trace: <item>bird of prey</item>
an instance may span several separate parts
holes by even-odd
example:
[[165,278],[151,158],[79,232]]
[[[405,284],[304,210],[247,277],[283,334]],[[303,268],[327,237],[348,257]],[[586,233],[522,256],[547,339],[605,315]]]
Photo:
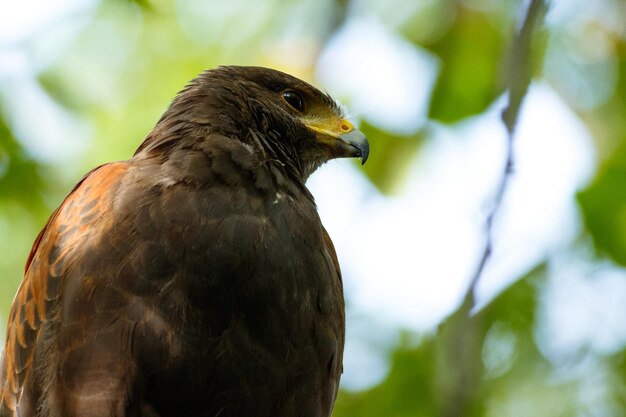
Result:
[[265,68],[228,66],[202,72],[179,93],[130,160],[105,164],[91,171],[76,185],[37,236],[9,316],[6,341],[0,364],[1,416],[40,417],[254,417],[328,417],[332,410],[342,369],[345,317],[341,274],[333,245],[319,218],[313,198],[304,182],[323,162],[340,157],[368,158],[369,146],[365,136],[346,119],[334,99],[308,84],[285,73]]

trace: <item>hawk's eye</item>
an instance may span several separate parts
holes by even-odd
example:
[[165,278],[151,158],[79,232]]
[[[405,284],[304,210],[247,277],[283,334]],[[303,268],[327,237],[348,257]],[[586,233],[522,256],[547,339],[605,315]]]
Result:
[[283,94],[283,98],[291,107],[300,112],[304,112],[304,106],[302,98],[296,93],[292,91],[285,91]]

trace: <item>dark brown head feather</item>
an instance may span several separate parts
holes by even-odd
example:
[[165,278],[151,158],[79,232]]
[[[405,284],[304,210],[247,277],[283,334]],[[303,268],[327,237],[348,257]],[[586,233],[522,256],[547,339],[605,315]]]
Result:
[[216,69],[206,70],[190,82],[174,99],[153,130],[137,150],[136,155],[160,153],[182,146],[191,146],[212,133],[218,133],[256,148],[262,146],[258,151],[292,168],[295,175],[304,179],[328,157],[315,155],[316,145],[311,131],[287,107],[281,97],[282,92],[289,90],[297,92],[307,104],[307,112],[311,115],[332,113],[339,118],[343,116],[342,110],[332,97],[307,83],[283,72],[260,67],[223,66]]

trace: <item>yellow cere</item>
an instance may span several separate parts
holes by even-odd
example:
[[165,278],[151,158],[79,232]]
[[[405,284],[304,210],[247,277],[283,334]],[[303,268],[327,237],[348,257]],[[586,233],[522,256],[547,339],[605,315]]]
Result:
[[353,124],[349,121],[345,119],[342,119],[340,122],[340,131],[343,133],[347,133],[351,132],[355,128]]
[[331,136],[336,138],[343,134],[349,133],[355,129],[354,125],[346,119],[313,119],[305,122],[307,126],[312,130],[322,134],[326,136]]

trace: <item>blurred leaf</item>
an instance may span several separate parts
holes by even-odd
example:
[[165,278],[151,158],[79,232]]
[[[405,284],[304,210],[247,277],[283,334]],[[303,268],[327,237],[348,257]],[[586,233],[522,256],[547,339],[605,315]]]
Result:
[[457,4],[456,11],[456,21],[449,31],[435,42],[424,46],[441,59],[441,70],[431,100],[429,116],[433,119],[448,123],[453,123],[464,118],[484,111],[505,89],[500,75],[505,49],[505,40],[502,34],[485,15]]
[[580,383],[586,377],[554,378],[558,371],[542,354],[537,344],[536,327],[539,321],[545,319],[540,313],[540,297],[547,278],[546,267],[542,264],[505,290],[476,315],[488,325],[482,345],[482,361],[485,371],[482,383],[484,392],[489,394],[484,399],[489,415],[551,417],[576,415],[580,407]]
[[614,384],[616,393],[616,402],[620,407],[621,410],[626,410],[626,347],[624,347],[621,352],[615,355],[611,358],[611,368],[615,371],[615,375],[619,382]]
[[37,163],[25,154],[24,150],[14,136],[0,113],[0,201],[13,200],[19,202],[26,208],[32,211],[40,210],[45,206],[42,197],[42,193],[44,186],[44,181],[39,172]]
[[114,1],[124,3],[132,4],[136,5],[145,10],[148,11],[152,10],[153,7],[150,0],[107,0],[110,1]]
[[400,30],[405,37],[410,41],[420,46],[429,45],[441,38],[450,28],[454,22],[455,14],[455,0],[435,0],[431,1],[420,2],[419,6],[415,8],[415,12],[401,24]]
[[47,92],[52,99],[59,104],[70,110],[77,112],[85,111],[84,104],[84,100],[71,88],[67,88],[71,85],[71,81],[64,79],[61,72],[54,69],[48,69],[48,70],[38,75],[38,80],[43,89]]
[[[510,370],[521,364],[524,370],[529,369],[526,360],[532,359],[532,363],[536,363],[540,355],[534,344],[533,334],[537,304],[537,281],[545,276],[543,266],[540,266],[510,286],[476,314],[469,312],[472,307],[467,300],[439,326],[437,337],[437,357],[438,367],[436,375],[438,390],[439,416],[447,417],[484,415],[489,399],[494,395],[494,388],[489,380],[493,376],[485,371],[500,372],[501,381],[511,376]],[[525,356],[518,355],[518,340],[523,340]],[[485,353],[493,355],[489,350],[495,350],[496,358],[485,357]]]
[[586,228],[592,237],[598,252],[608,255],[615,261],[622,265],[626,265],[626,193],[625,189],[626,179],[626,119],[624,115],[626,111],[626,41],[616,42],[616,54],[619,61],[619,74],[617,88],[614,96],[600,107],[585,117],[598,140],[615,148],[602,164],[596,177],[586,189],[579,193],[578,200],[582,210],[583,218]]
[[477,314],[479,316],[484,316],[486,320],[493,322],[497,320],[505,321],[517,331],[530,331],[534,322],[538,303],[537,296],[539,284],[545,281],[546,268],[544,264],[540,264],[523,277],[516,281],[503,291]]
[[126,0],[130,3],[133,3],[138,5],[144,9],[149,10],[151,9],[151,4],[149,0]]
[[380,129],[366,122],[362,122],[360,128],[367,137],[372,150],[370,159],[363,167],[364,172],[370,180],[382,193],[387,194],[393,193],[405,178],[417,152],[424,139],[424,132],[418,132],[412,135],[404,136],[394,134]]
[[624,137],[624,143],[603,165],[599,173],[590,185],[577,196],[582,210],[585,225],[592,237],[598,251],[606,254],[621,265],[626,265],[626,137]]
[[436,346],[431,339],[426,339],[416,348],[412,348],[403,344],[391,356],[392,365],[389,375],[382,384],[367,391],[356,393],[342,391],[339,396],[333,413],[334,417],[370,416],[401,417],[430,417],[435,415],[436,409],[436,389],[434,385],[433,376],[436,371],[434,358],[436,353]]
[[[1,238],[0,243],[0,297],[0,319],[6,316],[11,301],[20,281],[24,263],[33,240],[42,224],[43,218],[46,214],[46,207],[43,197],[43,192],[47,187],[37,162],[30,158],[12,132],[0,110],[0,234]],[[0,329],[2,329],[4,323],[0,323]]]
[[477,314],[477,318],[488,324],[487,333],[496,326],[510,332],[515,338],[516,360],[510,363],[510,370],[519,365],[524,369],[528,369],[527,361],[531,360],[536,364],[538,360],[545,363],[534,341],[534,335],[538,304],[538,295],[540,291],[540,285],[546,281],[546,266],[542,263],[501,293]]

